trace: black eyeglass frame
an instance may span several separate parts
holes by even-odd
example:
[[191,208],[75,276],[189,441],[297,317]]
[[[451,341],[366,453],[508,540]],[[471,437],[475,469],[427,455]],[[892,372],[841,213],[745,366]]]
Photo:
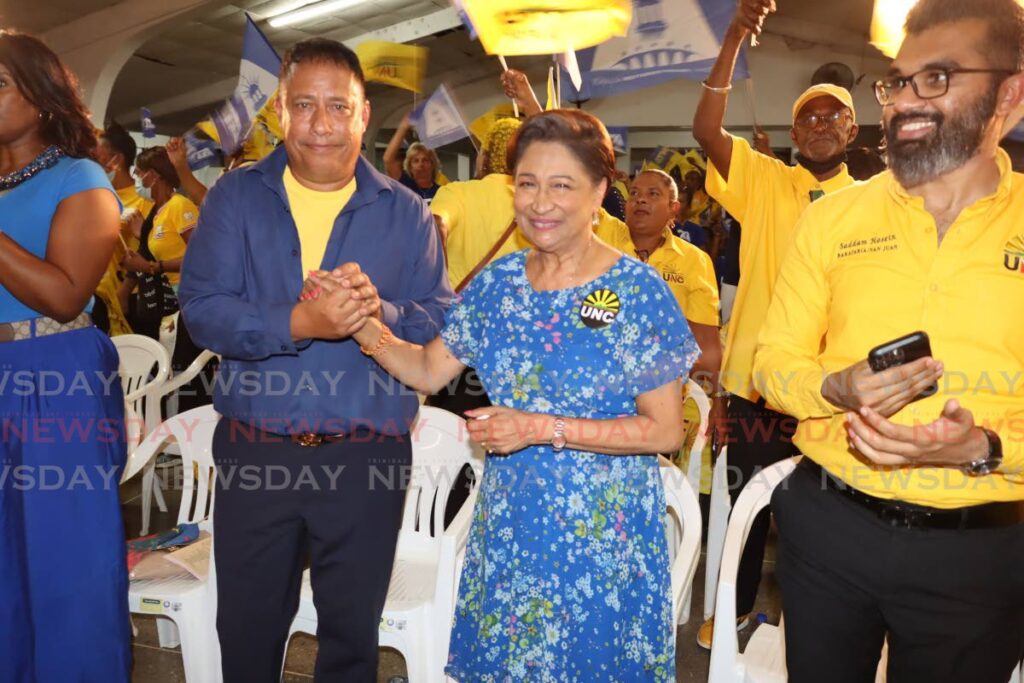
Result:
[[[877,102],[883,107],[891,105],[895,99],[896,93],[902,90],[909,84],[918,98],[923,99],[935,99],[948,93],[951,76],[955,74],[1001,73],[1007,76],[1016,75],[1017,71],[1006,69],[946,68],[948,67],[930,67],[906,76],[892,76],[881,79],[873,83],[873,91]],[[945,86],[941,92],[925,96],[920,93],[917,77],[926,73],[942,73],[945,77]],[[888,98],[882,94],[888,89],[893,93]]]

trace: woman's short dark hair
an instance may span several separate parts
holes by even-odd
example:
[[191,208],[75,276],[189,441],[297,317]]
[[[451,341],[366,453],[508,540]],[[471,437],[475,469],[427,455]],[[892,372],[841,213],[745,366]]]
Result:
[[22,96],[40,111],[40,133],[46,144],[60,147],[68,156],[78,158],[94,158],[97,144],[96,131],[90,120],[88,111],[80,96],[76,77],[60,60],[58,56],[39,39],[26,34],[0,28],[0,61],[8,70]]
[[136,166],[143,171],[152,170],[158,174],[161,178],[175,189],[180,188],[181,182],[178,174],[170,160],[164,146],[157,146],[144,149],[138,156],[136,160]]
[[615,160],[612,143],[605,127],[596,117],[583,111],[566,109],[544,112],[528,118],[519,129],[510,148],[509,165],[514,169],[528,147],[535,142],[554,142],[565,146],[583,166],[593,181],[598,184],[603,178],[610,184],[614,182]]
[[282,84],[286,83],[296,65],[306,63],[330,63],[350,71],[365,92],[365,80],[359,59],[355,52],[340,42],[325,38],[312,38],[297,43],[288,49],[285,53],[281,63],[280,80]]

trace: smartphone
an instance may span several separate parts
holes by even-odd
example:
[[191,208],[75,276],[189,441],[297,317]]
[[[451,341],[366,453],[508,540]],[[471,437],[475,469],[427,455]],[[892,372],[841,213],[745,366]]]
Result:
[[[928,335],[922,331],[917,331],[910,334],[882,344],[872,349],[868,355],[869,365],[874,372],[879,372],[889,368],[909,363],[918,359],[932,355]],[[925,388],[914,400],[919,400],[935,394],[939,388],[934,382],[931,386]]]

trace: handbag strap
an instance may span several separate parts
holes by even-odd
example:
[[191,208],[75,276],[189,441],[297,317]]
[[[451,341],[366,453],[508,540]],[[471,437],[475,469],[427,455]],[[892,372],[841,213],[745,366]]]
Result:
[[479,272],[490,262],[516,229],[516,221],[514,217],[508,226],[499,238],[485,255],[475,266],[458,284],[454,290],[456,294],[460,293]]
[[155,260],[154,254],[152,254],[148,245],[148,238],[154,226],[155,217],[157,212],[157,208],[153,207],[142,224],[140,230],[140,241],[139,248],[137,253],[146,260]]

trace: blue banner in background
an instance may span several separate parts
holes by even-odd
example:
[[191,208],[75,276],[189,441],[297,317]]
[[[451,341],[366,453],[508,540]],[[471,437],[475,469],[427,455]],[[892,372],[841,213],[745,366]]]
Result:
[[445,85],[443,83],[424,103],[410,114],[409,120],[416,130],[421,142],[429,148],[434,149],[469,136],[470,132],[458,108]]
[[628,148],[628,127],[608,126],[607,130],[612,140],[614,151],[618,153],[625,153]]
[[151,113],[149,109],[145,107],[143,107],[140,114],[142,135],[144,139],[151,139],[156,137],[156,128],[153,122]]
[[[634,0],[634,17],[627,36],[613,39],[577,54],[584,84],[578,93],[563,77],[563,101],[581,101],[596,97],[606,97],[656,85],[676,79],[702,80],[706,78],[721,48],[721,41],[736,11],[735,0]],[[742,51],[735,70],[735,79],[748,78],[748,69]]]

